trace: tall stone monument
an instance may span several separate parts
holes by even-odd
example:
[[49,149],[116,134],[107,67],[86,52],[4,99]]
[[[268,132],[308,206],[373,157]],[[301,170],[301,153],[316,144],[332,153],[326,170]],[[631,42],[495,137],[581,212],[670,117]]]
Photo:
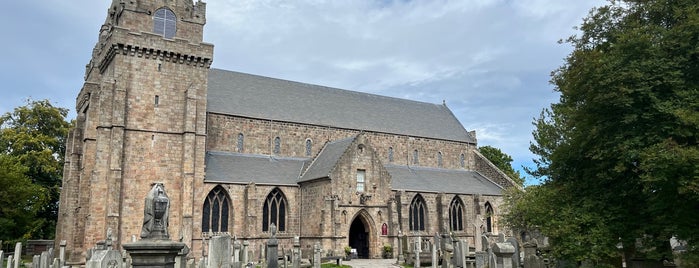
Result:
[[141,235],[141,240],[123,245],[123,247],[132,258],[132,265],[134,268],[141,267],[159,267],[174,268],[175,264],[175,258],[186,245],[180,242],[176,242],[169,240],[168,227],[168,220],[170,203],[162,183],[154,183],[150,191],[145,198],[144,217]]

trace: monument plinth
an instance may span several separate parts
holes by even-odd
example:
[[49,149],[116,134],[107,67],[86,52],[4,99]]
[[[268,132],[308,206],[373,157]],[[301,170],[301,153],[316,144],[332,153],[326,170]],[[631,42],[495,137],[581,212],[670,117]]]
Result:
[[131,243],[123,244],[123,248],[128,252],[131,257],[133,267],[163,267],[174,268],[175,264],[175,259],[180,252],[185,247],[185,243],[170,241],[168,231],[169,199],[166,194],[163,183],[154,183],[152,188],[145,200],[143,225],[141,235],[141,240]]

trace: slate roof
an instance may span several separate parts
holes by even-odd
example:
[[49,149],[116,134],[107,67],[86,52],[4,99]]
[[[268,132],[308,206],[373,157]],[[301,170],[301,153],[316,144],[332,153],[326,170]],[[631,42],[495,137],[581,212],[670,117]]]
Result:
[[207,112],[279,121],[290,122],[378,132],[473,143],[475,139],[471,137],[452,113],[445,105],[433,104],[326,87],[218,69],[209,69]]
[[276,157],[271,157],[267,155],[258,155],[211,151],[206,153],[206,161],[205,182],[242,183],[254,182],[260,184],[291,185],[296,185],[305,163],[310,159],[300,158]]
[[393,165],[384,165],[392,178],[392,190],[399,190],[433,192],[440,192],[460,194],[502,195],[503,188],[491,181],[487,179],[478,172],[466,170],[456,170],[420,167],[413,167]]
[[340,158],[348,148],[351,143],[355,140],[356,136],[327,143],[323,148],[314,161],[310,165],[299,181],[300,182],[308,181],[321,178],[328,177],[336,165]]

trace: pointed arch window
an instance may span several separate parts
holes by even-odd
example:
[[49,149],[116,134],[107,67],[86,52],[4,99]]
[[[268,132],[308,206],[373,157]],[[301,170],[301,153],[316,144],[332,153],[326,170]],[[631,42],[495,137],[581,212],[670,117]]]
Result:
[[413,199],[410,206],[409,215],[409,227],[411,231],[425,231],[425,224],[426,208],[426,204],[424,198],[418,193]]
[[243,133],[239,133],[237,139],[237,152],[242,153],[244,149],[244,135]]
[[306,139],[305,148],[305,152],[306,156],[311,156],[312,152],[312,143],[311,139]]
[[389,147],[388,150],[388,160],[389,162],[393,162],[394,158],[394,151],[393,147]]
[[493,210],[492,205],[488,202],[485,203],[485,207],[486,227],[486,232],[493,232]]
[[449,213],[450,226],[452,231],[463,231],[464,229],[463,218],[464,220],[464,205],[461,199],[456,195],[452,200],[450,204]]
[[415,165],[419,165],[419,153],[417,149],[413,151],[413,164]]
[[202,232],[228,232],[228,223],[230,207],[229,199],[224,188],[219,185],[210,191],[205,200],[203,207],[202,228]]
[[443,167],[443,157],[442,152],[438,152],[437,155],[438,168],[439,167]]
[[462,152],[462,154],[460,154],[460,166],[463,168],[465,168],[465,156]]
[[281,140],[278,136],[274,138],[274,144],[273,153],[275,154],[279,154],[281,151]]
[[176,17],[174,13],[170,9],[166,8],[161,8],[156,10],[153,17],[153,32],[157,34],[161,35],[166,38],[174,38],[176,31]]
[[273,223],[277,226],[277,230],[281,232],[285,231],[286,224],[286,214],[287,204],[285,197],[279,188],[274,188],[267,197],[264,204],[263,209],[263,213],[262,232],[268,232],[271,225]]

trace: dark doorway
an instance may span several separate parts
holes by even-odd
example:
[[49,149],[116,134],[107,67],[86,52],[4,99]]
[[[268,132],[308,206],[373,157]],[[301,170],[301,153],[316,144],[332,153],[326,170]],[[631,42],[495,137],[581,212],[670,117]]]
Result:
[[359,258],[369,258],[369,233],[360,215],[352,222],[349,233],[349,246],[357,250],[357,254]]

